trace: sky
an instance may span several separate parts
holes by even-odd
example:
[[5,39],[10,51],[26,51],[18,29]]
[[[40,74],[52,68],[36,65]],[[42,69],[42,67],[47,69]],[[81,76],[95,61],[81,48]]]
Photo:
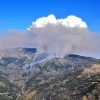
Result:
[[0,49],[22,47],[30,47],[37,48],[39,53],[47,52],[50,53],[55,53],[61,57],[62,57],[67,54],[71,53],[100,58],[100,38],[99,40],[100,34],[100,13],[99,9],[100,9],[99,3],[100,5],[100,0],[0,0]]
[[30,26],[32,22],[37,20],[39,18],[47,16],[51,14],[55,15],[57,19],[64,18],[65,18],[70,15],[74,15],[81,18],[84,22],[85,21],[89,29],[94,32],[100,32],[100,4],[100,0],[0,0],[0,35],[4,34],[7,30],[15,29],[18,30],[26,29]]

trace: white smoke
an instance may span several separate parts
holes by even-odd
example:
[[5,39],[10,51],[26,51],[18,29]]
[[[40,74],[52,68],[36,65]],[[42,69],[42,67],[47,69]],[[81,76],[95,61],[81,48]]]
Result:
[[23,69],[27,67],[30,67],[30,71],[34,64],[35,65],[39,63],[46,62],[54,58],[58,57],[55,52],[54,54],[52,53],[38,53],[38,51],[32,60],[29,64],[25,64],[22,68]]

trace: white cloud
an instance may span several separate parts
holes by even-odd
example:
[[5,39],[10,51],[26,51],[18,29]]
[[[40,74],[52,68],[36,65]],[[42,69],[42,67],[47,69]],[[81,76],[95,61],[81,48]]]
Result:
[[62,19],[56,19],[56,17],[52,14],[46,17],[43,17],[38,19],[34,22],[32,22],[32,26],[29,27],[28,30],[31,30],[31,28],[37,28],[44,27],[48,24],[51,24],[56,25],[60,24],[66,27],[75,27],[86,28],[87,26],[85,22],[83,21],[82,20],[82,19],[73,15],[71,15],[64,19],[60,18]]

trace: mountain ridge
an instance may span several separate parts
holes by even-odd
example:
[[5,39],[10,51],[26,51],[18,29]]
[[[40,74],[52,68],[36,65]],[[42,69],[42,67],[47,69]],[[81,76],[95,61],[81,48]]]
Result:
[[[30,64],[30,63],[34,58],[36,54],[36,48],[17,48],[15,49],[7,50],[0,52],[0,72],[1,76],[7,78],[11,84],[13,84],[19,88],[18,92],[19,93],[15,92],[16,98],[16,100],[42,100],[40,99],[49,100],[51,97],[52,99],[50,100],[59,100],[57,99],[64,100],[70,98],[72,98],[70,95],[73,95],[69,89],[70,88],[74,89],[73,93],[77,91],[81,93],[82,95],[77,97],[82,98],[77,100],[81,100],[83,98],[87,98],[85,94],[84,96],[83,93],[84,89],[82,90],[81,91],[77,85],[76,90],[75,87],[79,82],[80,86],[84,85],[85,83],[84,77],[82,76],[85,69],[88,70],[89,70],[95,63],[98,67],[100,63],[100,59],[96,59],[96,58],[82,56],[73,54],[65,55],[65,57],[61,58],[58,57],[42,62],[30,66],[30,65],[24,68],[21,68],[26,64]],[[90,81],[90,79],[93,80],[92,76],[91,76],[89,80],[88,76],[87,79],[86,77],[88,84],[92,84]],[[68,91],[69,95],[69,96],[67,97],[64,99],[60,97],[65,97],[65,96]],[[96,78],[94,74],[95,79],[99,79],[99,73]],[[53,91],[53,94],[50,93],[50,91]],[[36,57],[42,57],[40,56],[42,55],[38,56]],[[13,100],[13,95],[12,98],[11,100]],[[76,100],[75,99],[70,99],[72,100]],[[1,83],[3,82],[1,79]],[[65,83],[68,82],[69,80],[69,83]],[[96,89],[97,93],[99,90],[97,91]],[[91,94],[90,92],[89,96]],[[44,57],[46,56],[41,56]],[[73,77],[76,76],[78,77]],[[65,90],[65,95],[64,93]],[[58,96],[56,95],[59,94]],[[88,100],[90,99],[85,99]]]

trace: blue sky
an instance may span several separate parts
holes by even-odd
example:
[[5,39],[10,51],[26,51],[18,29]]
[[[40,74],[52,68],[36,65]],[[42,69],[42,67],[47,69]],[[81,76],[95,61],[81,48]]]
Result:
[[4,33],[6,30],[13,29],[18,29],[16,30],[24,29],[28,28],[31,24],[34,21],[38,18],[45,16],[47,16],[51,14],[53,14],[57,17],[55,18],[64,18],[70,15],[74,15],[78,17],[82,18],[82,20],[86,22],[90,30],[96,32],[100,32],[100,0],[0,0],[0,34]]

